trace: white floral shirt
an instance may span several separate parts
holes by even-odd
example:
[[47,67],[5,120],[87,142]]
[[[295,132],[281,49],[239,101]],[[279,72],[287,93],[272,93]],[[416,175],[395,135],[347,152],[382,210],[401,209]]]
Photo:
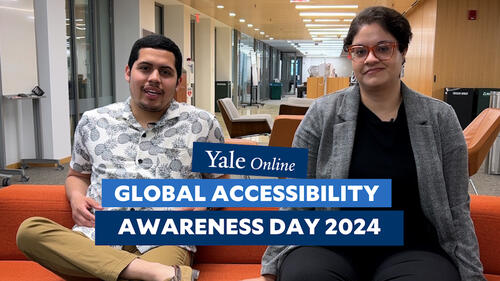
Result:
[[[130,98],[123,102],[113,104],[92,110],[84,113],[75,130],[74,143],[70,167],[81,174],[91,174],[91,182],[86,195],[101,204],[102,200],[102,179],[197,179],[202,178],[202,174],[191,171],[193,141],[220,143],[224,142],[222,131],[218,122],[213,115],[205,111],[184,103],[179,103],[173,100],[168,109],[159,121],[144,129],[135,118],[130,109]],[[74,225],[73,230],[81,232],[91,239],[95,241],[95,228]],[[143,246],[136,246],[142,254],[155,246]],[[169,208],[135,208],[135,210],[169,210]],[[193,252],[197,251],[195,246],[180,246]],[[220,176],[215,174],[203,174],[203,178]],[[104,208],[108,210],[129,210],[129,208]]]

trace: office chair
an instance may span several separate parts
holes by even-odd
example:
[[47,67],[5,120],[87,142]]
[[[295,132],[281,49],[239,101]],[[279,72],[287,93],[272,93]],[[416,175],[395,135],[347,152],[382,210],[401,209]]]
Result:
[[221,113],[225,124],[231,138],[238,138],[248,136],[263,134],[270,134],[273,126],[271,115],[267,114],[259,114],[247,115],[241,116],[238,111],[231,99],[232,98],[225,98],[217,100],[219,107]]
[[[468,161],[469,177],[476,174],[481,165],[497,137],[500,131],[500,109],[494,108],[486,108],[463,130],[468,150]],[[471,178],[469,180],[475,193],[479,194]]]

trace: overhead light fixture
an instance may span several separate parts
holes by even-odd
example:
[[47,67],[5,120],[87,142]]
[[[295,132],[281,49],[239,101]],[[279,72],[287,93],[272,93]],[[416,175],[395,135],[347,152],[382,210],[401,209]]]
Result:
[[296,5],[295,8],[298,9],[357,9],[358,7],[358,5]]
[[348,30],[348,28],[325,28],[323,29],[308,29],[309,32],[312,33],[320,32],[325,31],[330,31],[334,32],[332,31],[339,32],[347,32]]
[[347,24],[307,24],[304,26],[309,27],[349,27],[349,25]]
[[263,35],[266,33],[262,31],[261,30],[260,34]]
[[303,17],[355,17],[356,15],[356,13],[336,12],[302,12],[298,14]]
[[269,38],[269,35],[265,35],[266,38]]
[[252,26],[253,28],[253,24],[247,24],[247,26],[251,28]]
[[236,16],[236,14],[232,12],[229,12],[229,16],[234,17]]
[[344,22],[352,22],[352,19],[343,19]]
[[218,10],[219,9],[223,9],[225,7],[222,5],[217,5]]
[[244,23],[245,21],[245,19],[241,18],[240,17],[239,22]]
[[274,38],[272,37],[270,37],[269,40],[274,40]]
[[311,19],[303,19],[303,22],[310,22],[313,20]]
[[318,22],[340,22],[340,19],[316,19],[313,21]]
[[347,34],[347,32],[337,31],[311,31],[310,34],[313,35],[332,35],[343,34]]
[[254,28],[255,31],[259,31],[261,29],[257,28]]

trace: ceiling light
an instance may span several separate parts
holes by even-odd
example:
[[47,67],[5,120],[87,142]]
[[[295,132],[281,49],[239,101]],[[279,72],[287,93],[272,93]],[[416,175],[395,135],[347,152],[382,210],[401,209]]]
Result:
[[274,38],[272,37],[270,37],[269,40],[274,40]]
[[309,27],[349,27],[349,25],[347,24],[307,24],[304,26]]
[[257,28],[254,28],[255,31],[259,31],[261,29]]
[[313,21],[318,22],[340,22],[340,19],[316,19]]
[[357,9],[358,7],[358,5],[296,5],[295,8],[298,9]]
[[356,13],[335,12],[302,12],[298,15],[305,17],[333,17],[331,16],[336,17],[334,16],[341,17],[355,17]]
[[260,34],[263,35],[266,33],[262,31],[261,30]]
[[343,34],[347,34],[347,32],[337,31],[311,31],[310,34],[313,35],[313,34],[316,35],[330,35]]
[[265,35],[266,38],[269,38],[269,35]]
[[352,22],[352,19],[343,19],[344,22]]
[[218,10],[219,9],[223,9],[225,7],[222,5],[217,5]]
[[245,21],[245,19],[241,18],[240,17],[239,22],[244,23]]
[[247,24],[248,27],[253,27],[253,24]]
[[232,12],[231,13],[230,11],[229,16],[234,17],[236,16],[236,14]]
[[303,22],[310,22],[313,20],[311,19],[303,19]]
[[308,31],[312,33],[324,31],[330,31],[343,32],[347,32],[348,30],[348,28],[325,28],[321,29],[308,29]]

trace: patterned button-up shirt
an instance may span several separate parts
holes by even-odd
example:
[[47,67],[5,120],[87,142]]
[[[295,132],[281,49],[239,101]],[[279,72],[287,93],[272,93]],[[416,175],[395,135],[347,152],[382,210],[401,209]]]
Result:
[[[101,204],[102,200],[102,179],[139,179],[143,178],[178,179],[197,179],[202,178],[202,174],[191,171],[193,141],[223,143],[224,139],[219,123],[213,115],[187,104],[172,101],[168,109],[159,121],[144,129],[135,118],[130,109],[130,97],[127,101],[110,105],[85,112],[75,130],[74,143],[70,167],[77,172],[91,175],[91,182],[86,195]],[[95,228],[74,225],[73,230],[81,232],[91,239],[95,241]],[[138,250],[143,253],[156,246],[137,246]],[[134,208],[138,210],[167,210],[170,208]],[[196,251],[195,246],[180,246],[191,251]],[[104,208],[108,210],[128,210],[128,208]],[[212,174],[203,174],[203,178],[219,176]]]

